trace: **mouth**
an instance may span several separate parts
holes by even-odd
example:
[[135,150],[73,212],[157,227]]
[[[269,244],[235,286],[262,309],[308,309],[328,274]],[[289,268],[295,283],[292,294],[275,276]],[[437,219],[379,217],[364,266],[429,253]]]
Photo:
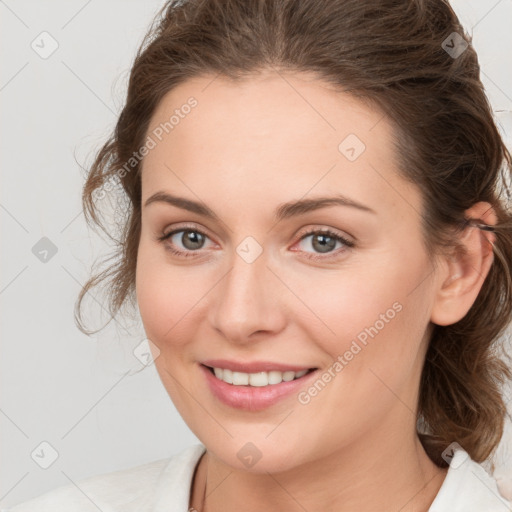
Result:
[[298,371],[286,370],[288,371],[273,370],[250,373],[238,371],[234,371],[226,368],[203,365],[206,369],[219,380],[234,386],[259,387],[274,386],[285,382],[289,382],[298,380],[317,370],[317,368],[311,368]]
[[287,365],[281,365],[281,370],[272,370],[270,365],[254,363],[253,367],[260,369],[266,365],[267,370],[249,373],[232,369],[235,365],[239,370],[242,364],[227,363],[231,368],[224,368],[217,362],[213,367],[200,362],[199,367],[204,376],[212,398],[225,406],[243,411],[252,412],[263,411],[286,399],[290,400],[303,389],[310,385],[318,372],[318,368],[301,368],[296,366],[293,370]]

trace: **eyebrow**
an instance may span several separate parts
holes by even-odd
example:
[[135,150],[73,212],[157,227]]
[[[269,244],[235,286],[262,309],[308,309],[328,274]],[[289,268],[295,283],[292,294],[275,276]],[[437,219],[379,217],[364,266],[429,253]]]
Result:
[[[340,194],[334,196],[303,199],[282,204],[277,207],[275,211],[275,220],[280,221],[312,211],[327,207],[336,206],[346,206],[355,208],[359,210],[371,213],[376,214],[376,211],[369,207]],[[208,207],[202,203],[185,198],[174,196],[165,192],[161,191],[155,193],[147,199],[144,205],[146,207],[152,203],[161,202],[175,206],[179,208],[187,210],[210,219],[220,220],[218,216]]]

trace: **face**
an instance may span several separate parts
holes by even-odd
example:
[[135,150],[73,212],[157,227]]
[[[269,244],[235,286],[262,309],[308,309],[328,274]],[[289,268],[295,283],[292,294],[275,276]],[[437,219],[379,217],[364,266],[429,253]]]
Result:
[[[210,75],[185,82],[168,93],[155,110],[147,133],[149,150],[144,158],[142,174],[142,224],[136,276],[137,299],[147,337],[154,345],[155,363],[164,386],[187,424],[213,455],[232,467],[258,472],[289,469],[365,443],[370,446],[381,437],[412,435],[415,425],[414,413],[434,295],[431,258],[425,253],[420,225],[421,197],[419,190],[399,177],[390,124],[383,115],[307,74],[266,74],[238,83]],[[320,198],[338,199],[319,203]]]

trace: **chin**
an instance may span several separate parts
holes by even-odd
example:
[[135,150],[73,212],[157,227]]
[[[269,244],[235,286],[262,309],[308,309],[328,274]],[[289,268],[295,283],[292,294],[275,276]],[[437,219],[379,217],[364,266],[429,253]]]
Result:
[[258,436],[255,436],[255,441],[244,441],[236,438],[222,443],[205,441],[201,440],[211,455],[220,460],[226,465],[237,471],[243,471],[255,474],[277,473],[293,469],[303,464],[307,463],[303,449],[299,451],[295,442],[289,446],[283,446],[269,440],[258,441]]

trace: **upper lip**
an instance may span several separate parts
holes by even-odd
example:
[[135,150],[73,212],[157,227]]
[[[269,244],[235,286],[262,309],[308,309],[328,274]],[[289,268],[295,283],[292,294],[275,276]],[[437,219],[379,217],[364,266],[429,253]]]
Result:
[[266,371],[282,371],[280,372],[290,371],[299,372],[299,371],[312,369],[313,367],[309,366],[293,365],[267,361],[257,361],[247,362],[233,361],[222,359],[216,359],[212,360],[208,360],[202,361],[202,364],[209,367],[227,369],[234,371],[245,373],[256,373]]

